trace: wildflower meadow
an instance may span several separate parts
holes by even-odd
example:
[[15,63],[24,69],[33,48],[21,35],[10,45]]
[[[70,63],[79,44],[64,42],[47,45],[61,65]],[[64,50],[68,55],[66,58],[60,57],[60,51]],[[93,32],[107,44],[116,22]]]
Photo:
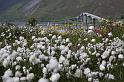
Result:
[[124,82],[124,25],[117,22],[113,22],[112,24],[106,23],[102,23],[98,28],[93,26],[88,26],[88,30],[87,31],[82,28],[74,29],[60,29],[59,30],[60,26],[56,26],[45,28],[42,26],[21,26],[7,25],[1,24],[0,27],[0,82]]

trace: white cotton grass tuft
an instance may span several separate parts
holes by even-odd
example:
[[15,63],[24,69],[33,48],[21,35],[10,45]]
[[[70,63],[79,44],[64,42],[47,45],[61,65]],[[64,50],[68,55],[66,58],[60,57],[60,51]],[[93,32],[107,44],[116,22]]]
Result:
[[2,76],[3,79],[6,78],[13,76],[12,70],[9,69],[5,71],[3,77]]
[[32,36],[32,40],[34,40],[36,37],[37,36]]
[[75,69],[77,65],[75,64],[73,64],[73,66],[72,64],[70,68],[73,70]]
[[94,26],[89,26],[88,29],[90,30],[94,30]]
[[60,74],[58,73],[53,73],[51,77],[50,78],[51,81],[54,82],[58,82],[58,81],[60,78]]
[[32,81],[30,80],[34,79],[34,73],[30,73],[28,74],[27,74],[26,78],[28,81]]
[[105,66],[101,64],[99,67],[99,68],[101,71],[105,71]]
[[82,70],[78,69],[77,69],[74,75],[76,75],[74,76],[80,78],[82,75]]
[[17,64],[17,62],[15,60],[12,64],[12,66],[16,66]]
[[20,78],[18,77],[13,77],[13,82],[20,82]]
[[118,57],[120,59],[124,59],[124,55],[123,54],[119,54]]
[[52,34],[49,34],[49,36],[52,36]]
[[25,37],[21,36],[19,38],[20,41],[24,40],[24,38]]
[[59,63],[56,58],[52,57],[50,60],[48,65],[47,66],[48,71],[51,71],[54,70],[52,71],[57,72],[59,67]]
[[103,51],[105,52],[101,55],[102,59],[106,59],[110,54],[110,52],[108,51]]
[[116,51],[111,51],[111,55],[115,55],[116,53]]
[[20,77],[20,81],[23,81],[21,82],[26,81],[26,77]]
[[83,46],[81,46],[81,50],[84,50],[86,48]]
[[14,68],[17,70],[20,70],[21,67],[18,65]]
[[53,57],[56,53],[54,50],[52,50],[51,54]]
[[88,39],[89,38],[85,38],[84,41],[87,41]]
[[31,63],[35,61],[36,59],[35,55],[31,55],[29,59],[29,60]]
[[70,42],[70,39],[68,38],[66,38],[66,42]]
[[96,42],[96,39],[92,39],[91,42],[94,42],[92,43]]
[[90,73],[92,71],[88,68],[85,68],[84,71],[85,76],[86,75]]
[[62,40],[62,36],[58,36],[58,40],[61,41]]
[[70,59],[71,57],[71,52],[73,51],[69,50],[67,55],[67,59]]
[[52,39],[56,39],[56,35],[54,35],[53,34]]
[[6,58],[5,60],[4,58],[3,65],[5,68],[9,65],[9,62]]
[[92,31],[94,30],[88,30],[87,34],[88,32],[89,34],[94,32]]
[[92,79],[94,79],[90,77],[89,79],[88,77],[88,82],[92,82]]
[[5,82],[14,82],[13,79],[14,78],[9,77],[6,79],[2,81]]
[[60,45],[60,50],[64,50],[66,46],[64,45]]
[[105,79],[106,78],[113,80],[115,79],[115,76],[111,74],[106,73],[108,74],[105,75]]
[[100,53],[96,53],[96,57],[100,56]]
[[44,78],[41,78],[37,81],[40,82],[49,82],[49,80]]
[[18,61],[22,61],[23,60],[22,57],[20,57],[20,56],[15,59]]
[[59,63],[63,63],[65,60],[65,58],[62,54],[59,59]]
[[108,36],[111,37],[113,36],[111,31],[110,33],[109,31]]
[[45,76],[48,72],[46,67],[44,67],[42,71],[44,75],[44,78]]
[[15,73],[15,77],[21,77],[22,75],[23,74],[19,71],[16,71]]

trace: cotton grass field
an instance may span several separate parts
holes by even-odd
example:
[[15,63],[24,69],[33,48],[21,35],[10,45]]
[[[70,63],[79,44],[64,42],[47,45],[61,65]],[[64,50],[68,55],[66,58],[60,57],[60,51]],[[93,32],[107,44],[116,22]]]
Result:
[[62,32],[56,30],[50,27],[45,29],[43,27],[33,26],[35,27],[27,26],[18,27],[11,25],[1,25],[0,28],[0,82],[124,82],[124,26],[118,23],[114,23],[110,24],[106,23],[102,23],[99,29],[95,29],[92,25],[92,30],[90,26],[86,32],[83,28],[75,29],[66,29],[66,31]]

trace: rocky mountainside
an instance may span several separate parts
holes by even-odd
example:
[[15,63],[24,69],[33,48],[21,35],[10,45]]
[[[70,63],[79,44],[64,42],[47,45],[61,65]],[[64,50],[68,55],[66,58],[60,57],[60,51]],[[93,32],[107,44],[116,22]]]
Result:
[[117,17],[123,14],[124,14],[124,0],[0,0],[0,18],[3,19],[22,19],[26,18],[30,16],[35,16],[40,19],[43,20],[60,19],[68,17],[71,17],[79,15],[82,12],[86,12],[90,13],[103,17],[107,18],[108,17]]

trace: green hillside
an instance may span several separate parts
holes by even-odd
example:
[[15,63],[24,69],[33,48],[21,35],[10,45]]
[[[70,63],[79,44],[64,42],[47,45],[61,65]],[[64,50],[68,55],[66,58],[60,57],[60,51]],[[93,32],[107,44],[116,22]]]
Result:
[[5,13],[0,13],[0,18],[7,19],[24,19],[30,16],[35,16],[40,19],[42,20],[61,19],[67,17],[71,17],[79,15],[82,12],[87,12],[103,17],[117,17],[123,14],[124,12],[124,0],[93,0],[20,0],[15,4],[3,12]]

